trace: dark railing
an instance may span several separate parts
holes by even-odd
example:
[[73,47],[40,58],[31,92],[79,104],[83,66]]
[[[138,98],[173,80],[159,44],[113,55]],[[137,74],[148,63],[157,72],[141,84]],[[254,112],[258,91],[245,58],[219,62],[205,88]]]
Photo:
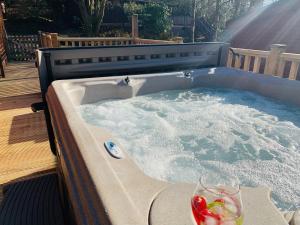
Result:
[[35,52],[38,47],[39,47],[38,40],[38,35],[9,35],[8,38],[8,50],[9,56],[8,56],[10,60],[19,61],[31,61],[35,59]]

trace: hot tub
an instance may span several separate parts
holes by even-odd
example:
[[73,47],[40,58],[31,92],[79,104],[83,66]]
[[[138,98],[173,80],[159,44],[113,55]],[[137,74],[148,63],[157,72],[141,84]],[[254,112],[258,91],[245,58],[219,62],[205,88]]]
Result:
[[[249,91],[290,104],[300,106],[300,82],[270,76],[254,74],[226,68],[219,67],[186,71],[129,76],[129,84],[124,76],[65,80],[54,81],[47,91],[47,100],[57,141],[60,166],[69,194],[76,220],[78,224],[163,224],[194,224],[190,207],[190,199],[195,188],[194,184],[178,183],[171,183],[152,178],[144,174],[130,157],[126,150],[116,139],[113,133],[96,126],[86,123],[78,111],[78,106],[103,100],[116,99],[127,99],[136,96],[144,95],[166,90],[177,90],[190,89],[198,87],[207,87],[214,88],[221,87]],[[242,187],[242,194],[246,225],[277,224],[287,224],[282,216],[271,201],[269,189],[264,187],[252,188]],[[113,141],[121,148],[121,155],[114,155],[107,151],[103,143],[109,140]]]

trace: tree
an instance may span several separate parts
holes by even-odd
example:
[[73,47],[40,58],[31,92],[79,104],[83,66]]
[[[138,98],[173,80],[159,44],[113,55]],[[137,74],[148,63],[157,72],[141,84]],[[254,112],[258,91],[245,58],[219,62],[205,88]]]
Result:
[[[168,5],[172,6],[173,15],[180,16],[190,16],[194,22],[195,21],[200,22],[210,27],[205,27],[205,29],[195,30],[194,32],[194,25],[192,23],[191,30],[191,36],[190,40],[193,40],[194,36],[205,36],[207,41],[211,38],[215,40],[219,39],[227,24],[231,21],[237,19],[242,15],[254,7],[265,2],[262,0],[179,0],[161,0],[160,2],[164,1]],[[209,33],[199,33],[200,31],[209,30]],[[197,24],[195,26],[197,28],[201,27],[201,25]],[[273,0],[274,2],[279,0]],[[194,13],[196,13],[195,18]]]
[[220,21],[221,17],[220,13],[221,9],[221,0],[216,0],[215,7],[215,15],[214,17],[215,19],[214,23],[215,27],[215,35],[214,39],[217,40],[218,36],[217,36],[220,29],[220,24],[221,26]]
[[263,3],[263,0],[197,0],[197,17],[203,18],[201,19],[208,22],[207,23],[211,25],[213,32],[212,36],[214,40],[219,40],[222,33],[226,27],[229,22],[239,18],[239,17],[247,12],[256,6]]
[[97,36],[99,35],[100,27],[102,23],[103,19],[107,0],[73,0],[78,4],[81,16],[83,29],[86,35],[91,36]]
[[194,44],[195,40],[195,33],[196,19],[196,0],[193,0],[192,8],[193,12],[193,17],[192,32],[192,41]]
[[257,5],[263,4],[264,0],[250,0],[250,7],[253,7]]
[[124,6],[125,13],[130,17],[134,14],[139,14],[139,20],[142,24],[140,32],[144,38],[153,38],[166,39],[170,37],[171,33],[172,24],[171,15],[171,11],[169,7],[165,4],[161,3],[147,3],[143,4],[131,3],[125,3]]

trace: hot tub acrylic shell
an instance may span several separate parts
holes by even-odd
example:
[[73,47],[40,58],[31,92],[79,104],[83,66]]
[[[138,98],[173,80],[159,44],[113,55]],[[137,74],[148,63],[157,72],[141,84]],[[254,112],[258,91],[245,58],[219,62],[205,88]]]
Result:
[[[122,147],[125,157],[121,159],[114,158],[105,149],[104,142],[111,139],[120,146],[109,131],[87,124],[81,117],[77,110],[78,106],[82,104],[93,103],[107,99],[123,99],[156,92],[164,90],[185,89],[200,87],[214,87],[231,88],[250,91],[288,103],[300,106],[300,82],[266,75],[256,74],[228,68],[209,68],[190,71],[191,77],[185,77],[183,71],[160,74],[153,74],[130,76],[130,85],[126,85],[121,81],[126,77],[110,77],[64,80],[54,81],[47,91],[47,101],[57,142],[59,165],[64,178],[77,224],[115,224],[130,225],[137,224],[144,225],[148,224],[159,225],[177,225],[194,224],[189,203],[195,186],[191,184],[178,183],[174,184],[154,179],[144,174],[137,166]],[[242,187],[242,195],[245,217],[245,225],[278,224],[287,224],[270,199],[270,190],[264,187],[252,188]]]

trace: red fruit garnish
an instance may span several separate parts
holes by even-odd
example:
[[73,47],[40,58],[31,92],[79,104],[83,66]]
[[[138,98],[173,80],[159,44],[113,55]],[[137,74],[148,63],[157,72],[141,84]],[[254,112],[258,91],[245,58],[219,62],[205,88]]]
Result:
[[197,195],[193,197],[192,202],[192,209],[194,217],[198,225],[203,224],[201,223],[205,221],[203,220],[206,219],[202,216],[201,211],[207,208],[206,198],[198,196]]
[[193,197],[192,203],[197,211],[200,212],[205,209],[207,208],[207,203],[205,198],[203,197],[201,197],[197,195]]
[[225,200],[223,199],[217,199],[213,202],[216,202],[225,203]]

